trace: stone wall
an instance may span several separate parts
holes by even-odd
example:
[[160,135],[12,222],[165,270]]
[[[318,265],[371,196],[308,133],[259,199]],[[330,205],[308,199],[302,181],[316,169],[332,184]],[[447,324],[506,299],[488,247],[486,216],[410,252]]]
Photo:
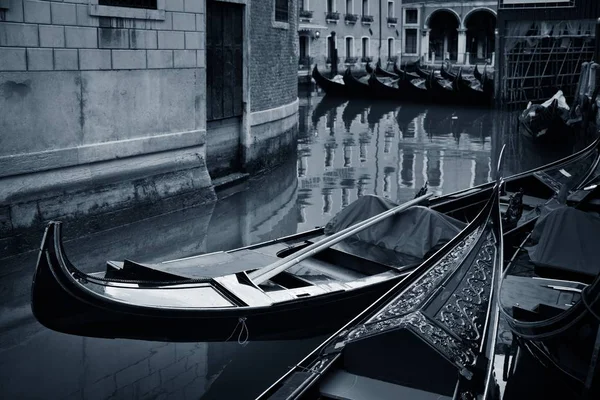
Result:
[[298,27],[297,0],[289,1],[289,23],[276,22],[274,18],[274,0],[252,0],[250,4],[250,45],[251,51],[249,79],[252,112],[270,109],[294,102],[297,98],[297,72],[298,66],[297,33]]
[[50,219],[78,219],[83,216],[103,214],[187,192],[201,202],[214,200],[214,193],[206,166],[205,25],[205,0],[158,0],[157,10],[99,6],[97,0],[44,1],[11,0],[0,3],[0,253],[15,244],[24,229],[41,226]]

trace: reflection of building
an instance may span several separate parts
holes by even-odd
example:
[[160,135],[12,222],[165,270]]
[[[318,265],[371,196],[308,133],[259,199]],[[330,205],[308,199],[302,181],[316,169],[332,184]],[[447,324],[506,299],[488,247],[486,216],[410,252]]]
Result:
[[306,69],[316,63],[323,69],[331,67],[334,49],[337,49],[338,61],[338,70],[343,71],[347,66],[363,70],[366,61],[381,59],[383,63],[394,59],[400,50],[399,43],[400,36],[399,19],[401,0],[300,0],[299,23],[299,61],[302,69]]
[[401,20],[402,26],[402,61],[406,61],[420,59],[425,62],[439,62],[443,60],[449,60],[458,64],[488,63],[494,65],[496,15],[497,0],[463,0],[459,1],[419,0],[403,0]]
[[522,108],[530,101],[535,102],[544,101],[556,93],[557,89],[562,89],[569,102],[577,87],[582,63],[593,59],[595,47],[595,30],[596,20],[600,15],[600,0],[555,0],[542,4],[534,0],[500,0],[498,15],[498,67],[496,71],[496,99],[501,104],[509,107]]

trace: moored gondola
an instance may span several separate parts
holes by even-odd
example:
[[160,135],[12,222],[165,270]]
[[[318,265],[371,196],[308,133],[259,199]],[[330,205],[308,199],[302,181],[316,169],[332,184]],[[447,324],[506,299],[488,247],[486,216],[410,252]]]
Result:
[[[579,186],[579,190],[571,191],[565,196],[559,196],[539,206],[538,217],[507,235],[506,240],[512,249],[499,292],[499,306],[516,343],[521,351],[530,353],[547,371],[557,385],[572,393],[568,398],[586,400],[600,398],[600,366],[598,358],[600,347],[600,267],[595,246],[600,235],[600,189],[600,181],[597,168],[594,175]],[[576,174],[564,182],[565,189],[575,186],[581,179],[581,174]]]
[[402,70],[398,68],[396,64],[393,64],[393,72],[397,75],[402,79],[407,80],[420,79],[419,75],[413,72],[407,72],[406,70]]
[[473,76],[481,83],[483,83],[483,79],[484,77],[478,69],[478,67],[476,64],[473,71]]
[[445,80],[441,80],[436,77],[432,71],[427,78],[426,83],[427,90],[431,93],[431,98],[432,102],[439,104],[447,104],[460,103],[458,97],[455,92],[452,88],[451,83]]
[[348,89],[347,94],[349,97],[366,98],[378,98],[373,92],[368,84],[369,83],[364,83],[356,78],[352,73],[349,68],[344,72],[343,79],[344,83]]
[[473,88],[470,83],[462,78],[462,71],[459,70],[456,80],[452,82],[452,87],[460,99],[461,104],[477,107],[489,107],[492,105],[493,99],[491,95],[488,91],[484,91],[483,88]]
[[443,249],[423,264],[404,281],[394,287],[333,335],[258,397],[262,400],[284,398],[291,400],[309,399],[408,398],[473,398],[492,399],[495,387],[492,372],[499,312],[493,306],[502,266],[502,230],[498,206],[498,184],[486,206],[467,228]]
[[399,79],[399,75],[395,73],[387,71],[382,69],[379,64],[377,64],[375,69],[375,73],[377,76],[390,78],[395,79]]
[[345,97],[349,95],[348,89],[344,83],[337,82],[327,78],[320,73],[316,64],[315,65],[312,72],[312,76],[318,86],[325,91],[325,93],[331,96]]
[[417,103],[426,103],[430,101],[430,94],[426,89],[417,87],[410,81],[404,79],[400,79],[395,82],[394,86],[385,84],[373,74],[368,81],[372,91],[372,95],[377,98],[412,102]]

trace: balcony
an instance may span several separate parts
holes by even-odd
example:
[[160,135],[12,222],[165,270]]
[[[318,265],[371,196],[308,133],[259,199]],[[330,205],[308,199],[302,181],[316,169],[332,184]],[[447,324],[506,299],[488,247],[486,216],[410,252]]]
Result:
[[398,19],[397,17],[387,17],[387,20],[388,26],[396,26]]
[[329,23],[336,23],[338,22],[340,18],[340,14],[337,12],[327,12],[326,15],[326,22]]
[[345,23],[350,25],[354,25],[358,20],[358,15],[354,14],[345,14]]
[[310,22],[313,17],[313,11],[307,10],[300,10],[299,12],[299,16],[301,20],[305,21]]
[[373,58],[369,56],[365,56],[361,57],[361,63],[365,63],[369,62],[369,63],[373,61]]
[[374,19],[374,17],[370,15],[362,15],[361,20],[362,24],[365,25],[370,25],[373,23]]
[[346,57],[344,62],[346,66],[350,66],[355,65],[358,59],[357,57]]

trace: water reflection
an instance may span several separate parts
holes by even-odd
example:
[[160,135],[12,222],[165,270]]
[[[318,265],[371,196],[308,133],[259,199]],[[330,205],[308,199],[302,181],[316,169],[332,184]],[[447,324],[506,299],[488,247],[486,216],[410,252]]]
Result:
[[[160,261],[205,252],[234,248],[321,226],[341,209],[364,194],[378,194],[399,202],[410,200],[425,182],[436,195],[487,182],[494,177],[499,148],[506,143],[505,174],[511,174],[546,163],[571,151],[566,149],[543,153],[514,132],[515,117],[492,111],[470,110],[357,100],[332,99],[309,96],[300,99],[297,158],[233,191],[220,193],[219,202],[138,221],[116,221],[109,231],[85,235],[66,243],[66,250],[74,264],[86,272],[102,269],[106,260],[127,258],[144,262]],[[0,392],[7,398],[164,398],[252,398],[324,338],[284,342],[255,342],[242,347],[236,343],[186,343],[182,344],[84,338],[55,333],[40,326],[32,317],[29,306],[31,280],[36,252],[3,258],[0,289]],[[232,382],[245,381],[244,392]]]

